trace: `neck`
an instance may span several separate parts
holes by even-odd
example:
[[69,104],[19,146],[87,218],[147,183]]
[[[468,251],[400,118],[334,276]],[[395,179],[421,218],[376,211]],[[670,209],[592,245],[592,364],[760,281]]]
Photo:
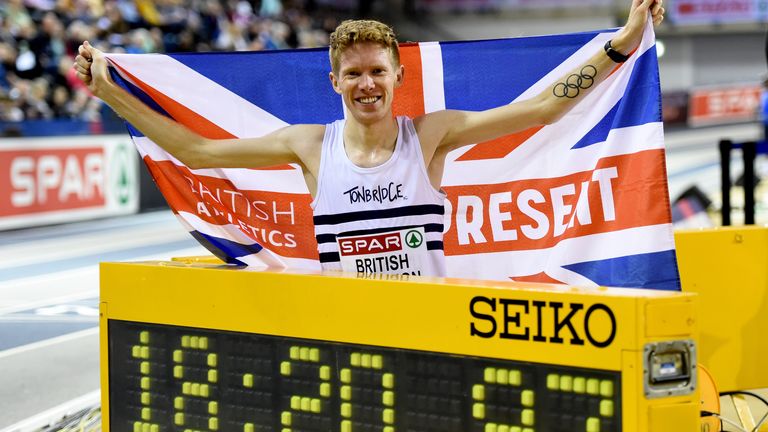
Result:
[[389,117],[378,122],[371,124],[362,124],[351,119],[347,120],[344,131],[344,139],[345,149],[349,158],[355,163],[361,166],[370,167],[378,165],[387,161],[394,151],[398,134],[397,121],[393,118]]

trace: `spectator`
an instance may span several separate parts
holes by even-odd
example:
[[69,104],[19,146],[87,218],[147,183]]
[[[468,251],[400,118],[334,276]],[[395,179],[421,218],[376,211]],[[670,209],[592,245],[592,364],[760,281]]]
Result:
[[[327,45],[328,33],[338,24],[332,14],[324,14],[309,1],[269,0],[0,0],[0,120],[13,121],[28,119],[70,118],[97,121],[100,117],[100,102],[93,100],[87,90],[73,74],[71,67],[77,47],[83,40],[89,40],[102,51],[131,53],[208,51],[213,50],[254,50],[315,47]],[[305,4],[313,8],[311,17],[304,8]]]
[[763,80],[762,87],[760,113],[761,120],[763,124],[764,131],[763,140],[768,141],[768,76]]
[[68,106],[71,96],[70,90],[65,85],[57,85],[49,95],[48,104],[50,106],[54,118],[69,118],[71,117]]
[[7,0],[6,6],[2,7],[2,11],[8,26],[9,33],[16,37],[21,29],[33,25],[32,20],[26,8],[22,2],[22,0]]

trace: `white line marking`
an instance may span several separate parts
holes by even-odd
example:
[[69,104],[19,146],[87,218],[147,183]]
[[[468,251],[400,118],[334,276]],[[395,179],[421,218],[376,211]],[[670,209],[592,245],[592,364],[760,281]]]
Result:
[[23,353],[53,345],[70,341],[81,338],[88,337],[94,335],[98,335],[99,331],[99,327],[95,327],[79,331],[48,339],[13,348],[4,351],[0,351],[0,359]]
[[0,430],[0,432],[23,432],[39,430],[44,427],[63,418],[64,417],[75,413],[91,406],[95,406],[100,403],[101,394],[101,390],[98,389],[35,415],[19,422],[4,429]]
[[13,313],[29,310],[51,305],[70,303],[91,298],[97,298],[99,295],[98,290],[90,290],[85,292],[75,293],[53,298],[48,298],[7,307],[5,308],[0,308],[0,317]]

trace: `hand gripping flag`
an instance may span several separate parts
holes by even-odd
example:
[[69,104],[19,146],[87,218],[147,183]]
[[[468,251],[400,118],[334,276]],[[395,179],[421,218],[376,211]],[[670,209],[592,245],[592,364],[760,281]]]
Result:
[[[651,24],[636,52],[558,122],[454,151],[449,155],[442,184],[447,194],[444,246],[450,276],[508,280],[665,289],[679,289],[666,176],[657,61]],[[258,137],[285,126],[300,123],[326,124],[344,116],[341,97],[333,91],[328,79],[329,66],[327,49],[166,55],[109,55],[114,80],[154,109],[208,138]],[[290,165],[260,169],[189,169],[129,125],[129,131],[160,189],[185,228],[212,253],[230,263],[320,269],[308,192],[299,167]],[[415,116],[443,109],[481,110],[531,98],[583,64],[616,33],[612,31],[482,41],[403,44],[400,52],[406,71],[406,83],[395,92],[394,114]]]

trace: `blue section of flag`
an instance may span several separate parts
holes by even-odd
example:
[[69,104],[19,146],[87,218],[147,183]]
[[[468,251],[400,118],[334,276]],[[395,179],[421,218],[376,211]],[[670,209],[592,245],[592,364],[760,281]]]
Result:
[[[661,122],[661,115],[660,94],[658,78],[658,65],[655,47],[645,52],[636,62],[623,96],[598,124],[573,146],[574,149],[586,147],[606,140],[611,129],[628,127],[641,125],[653,122]],[[656,77],[650,80],[649,77]]]
[[654,46],[645,52],[637,61],[631,75],[623,98],[626,102],[622,103],[615,120],[615,127],[620,128],[662,121],[661,100],[657,54]]
[[441,42],[444,77],[445,101],[447,109],[482,110],[509,104],[521,94],[595,37],[598,32],[576,34],[482,41],[460,42]]
[[[167,117],[172,118],[164,109],[159,106],[156,102],[140,89],[119,75],[115,69],[110,67],[109,69],[110,75],[114,82],[136,97],[149,107],[161,114]],[[144,137],[143,133],[134,127],[127,120],[126,123],[129,133],[134,137]]]
[[587,278],[602,286],[645,288],[650,288],[662,290],[680,291],[681,287],[674,249],[660,252],[627,256],[573,264],[563,267]]
[[328,76],[330,66],[327,49],[304,50],[272,51],[225,53],[183,54],[169,54],[173,58],[289,124],[326,124],[343,117],[342,99],[333,89]]
[[605,116],[601,121],[580,140],[571,148],[574,149],[581,148],[606,141],[613,126],[616,115],[622,103],[621,99]]
[[219,259],[230,264],[246,265],[235,258],[258,253],[264,248],[257,243],[249,244],[242,244],[226,239],[205,234],[198,231],[193,231],[189,233]]

